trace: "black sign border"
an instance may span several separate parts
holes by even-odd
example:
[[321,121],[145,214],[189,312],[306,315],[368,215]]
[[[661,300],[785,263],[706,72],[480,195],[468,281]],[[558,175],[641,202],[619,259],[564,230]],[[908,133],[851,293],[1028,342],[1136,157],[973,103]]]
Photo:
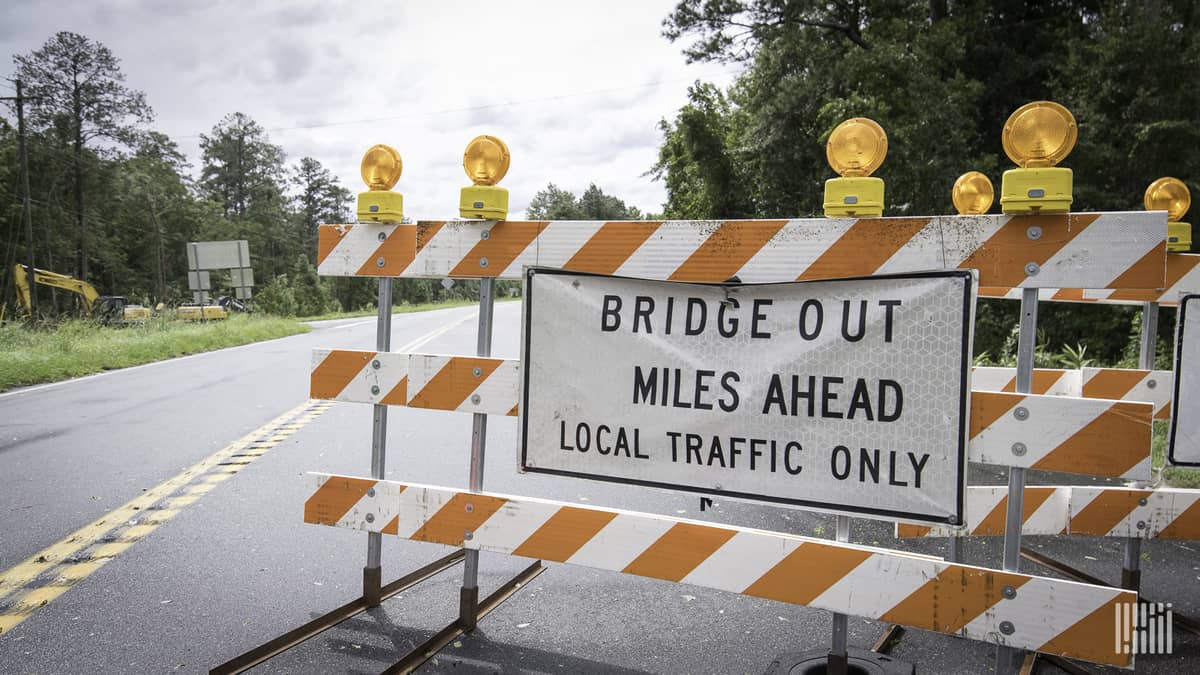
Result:
[[1177,420],[1180,409],[1180,387],[1184,365],[1182,359],[1187,306],[1189,300],[1200,300],[1200,294],[1187,294],[1181,298],[1178,304],[1177,321],[1177,328],[1175,342],[1174,380],[1171,405],[1171,414],[1169,431],[1167,443],[1167,462],[1173,466],[1196,467],[1200,466],[1200,461],[1191,462],[1177,461],[1175,457],[1175,444]]
[[[662,282],[663,280],[571,271],[557,268],[529,266],[525,269],[522,325],[522,352],[520,416],[520,471],[544,474],[710,495],[716,495],[769,503],[782,504],[827,512],[876,516],[907,522],[943,524],[958,528],[965,520],[965,493],[968,444],[967,431],[970,395],[968,377],[972,367],[971,345],[973,336],[972,305],[975,283],[975,272],[968,270],[949,270],[812,280],[816,282],[832,281],[899,280],[938,278],[954,278],[963,280],[963,340],[965,344],[961,361],[958,464],[956,482],[956,513],[945,516],[869,507],[838,506],[832,507],[826,503],[725,490],[714,490],[646,480],[595,475],[579,472],[528,466],[527,462],[528,430],[528,380],[531,369],[525,366],[530,360],[533,295],[533,278],[538,275],[611,278]],[[800,283],[804,282],[789,281],[748,284],[734,283],[684,282],[692,285],[721,287],[732,286],[764,286]]]

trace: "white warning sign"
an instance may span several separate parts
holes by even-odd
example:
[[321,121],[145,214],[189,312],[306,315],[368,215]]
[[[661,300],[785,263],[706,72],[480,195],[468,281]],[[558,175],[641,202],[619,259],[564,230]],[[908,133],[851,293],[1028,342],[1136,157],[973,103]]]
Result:
[[676,283],[601,276],[534,268],[527,270],[523,325],[521,470],[740,497],[892,520],[955,525],[963,521],[971,341],[977,283],[972,271],[946,271],[842,280],[753,285]]
[[1200,466],[1200,415],[1190,413],[1200,401],[1200,295],[1190,294],[1183,297],[1178,304],[1174,389],[1171,407],[1171,418],[1168,442],[1168,458],[1171,465]]

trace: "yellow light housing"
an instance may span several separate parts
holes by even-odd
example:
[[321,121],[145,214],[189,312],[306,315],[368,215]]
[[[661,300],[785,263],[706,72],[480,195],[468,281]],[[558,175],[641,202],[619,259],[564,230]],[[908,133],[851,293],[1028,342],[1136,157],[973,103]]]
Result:
[[1078,131],[1074,116],[1063,105],[1048,101],[1035,101],[1021,107],[1010,116],[1005,125],[1002,136],[1003,148],[1008,157],[1021,168],[1006,171],[1002,177],[1001,205],[1005,214],[1052,213],[1067,212],[1072,201],[1073,175],[1070,169],[1055,166],[1074,149]]
[[495,185],[506,175],[511,157],[507,145],[499,138],[487,134],[475,138],[468,144],[463,157],[463,166],[467,175],[472,181],[474,185],[462,188],[460,196],[460,216],[464,218],[478,218],[494,220],[502,220],[507,218],[508,201],[508,190]]
[[1168,251],[1187,251],[1191,249],[1192,236],[1190,223],[1180,222],[1190,207],[1190,192],[1184,182],[1174,177],[1164,177],[1156,180],[1149,185],[1144,195],[1145,209],[1154,211],[1165,210],[1168,214]]
[[983,173],[976,171],[971,171],[960,176],[956,181],[952,189],[952,198],[954,206],[960,215],[975,215],[987,213],[994,201],[994,188],[989,178]]
[[401,193],[391,191],[402,174],[403,166],[400,154],[390,146],[380,144],[371,147],[364,155],[360,167],[361,176],[368,187],[368,191],[359,193],[356,210],[357,218],[361,221],[397,222],[403,219],[403,197]]
[[864,216],[882,216],[884,201],[884,181],[869,176],[882,164],[887,152],[887,135],[875,121],[865,118],[853,118],[840,123],[831,134],[826,147],[827,159],[830,166],[842,177],[826,180],[823,204],[825,217]]

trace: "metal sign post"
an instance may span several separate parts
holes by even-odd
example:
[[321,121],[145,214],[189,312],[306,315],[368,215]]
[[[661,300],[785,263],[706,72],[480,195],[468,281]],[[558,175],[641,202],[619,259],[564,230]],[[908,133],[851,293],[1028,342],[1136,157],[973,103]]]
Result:
[[[1157,341],[1158,315],[1158,304],[1154,302],[1145,302],[1142,309],[1140,343],[1139,369],[1154,370]],[[1124,558],[1121,583],[1122,587],[1131,590],[1138,590],[1140,586],[1140,572],[1141,538],[1132,537],[1125,540]]]
[[[1020,310],[1018,353],[1015,389],[1017,393],[1031,393],[1036,337],[1038,292],[1037,288],[1027,288],[1022,291]],[[1010,467],[1003,555],[1003,569],[1008,572],[1018,572],[1020,564],[1020,547],[1025,481],[1025,468]],[[997,650],[996,673],[1015,673],[1019,669],[1022,657],[1022,650],[1000,645]],[[1019,421],[1028,418],[1028,410],[1018,406],[1012,413]],[[1012,634],[1015,630],[1014,626],[1001,624],[1001,633]]]
[[[848,671],[848,655],[847,651],[848,637],[848,615],[841,613],[832,613],[832,632],[831,647],[828,659],[827,672],[831,675],[845,675]],[[849,517],[839,514],[836,518],[835,531],[836,542],[849,543],[849,533],[850,521]]]
[[[363,571],[363,597],[369,606],[378,606],[381,601],[381,532],[368,532],[368,559]],[[390,352],[391,334],[392,286],[393,280],[382,276],[378,282],[378,296],[376,350],[381,353]],[[387,405],[375,404],[373,410],[371,477],[381,480],[385,478],[387,415],[388,409]]]
[[[478,617],[478,577],[479,551],[471,549],[466,551],[463,583],[460,593],[460,622],[465,630],[474,630]],[[480,299],[477,335],[477,356],[490,358],[493,329],[494,292],[494,278],[482,278],[480,282]],[[473,413],[473,421],[469,477],[469,491],[482,492],[485,460],[487,413]],[[472,375],[478,377],[483,373],[476,367]]]

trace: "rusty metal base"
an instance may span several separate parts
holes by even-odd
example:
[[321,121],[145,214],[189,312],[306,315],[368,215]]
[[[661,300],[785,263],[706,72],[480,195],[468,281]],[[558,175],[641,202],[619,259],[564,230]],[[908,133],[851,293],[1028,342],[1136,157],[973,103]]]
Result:
[[1041,661],[1045,661],[1066,672],[1072,675],[1092,675],[1091,671],[1085,669],[1066,659],[1056,656],[1038,653],[1028,653],[1025,657],[1019,671],[1019,675],[1033,675],[1037,669],[1037,664]]
[[460,549],[380,588],[379,583],[380,568],[364,568],[364,595],[305,624],[242,654],[210,670],[210,675],[232,675],[243,672],[259,664],[380,603],[463,561],[466,550]]
[[882,654],[888,654],[904,633],[905,628],[898,624],[892,624],[880,636],[870,650]]
[[[422,664],[460,636],[472,629],[483,618],[532,580],[546,570],[540,560],[534,563],[499,588],[479,604],[474,612],[468,612],[466,619],[460,618],[455,620],[422,644],[412,650],[399,661],[385,671],[383,675],[394,675],[411,673]],[[478,588],[464,590],[460,600],[467,602],[472,590],[477,598]]]

